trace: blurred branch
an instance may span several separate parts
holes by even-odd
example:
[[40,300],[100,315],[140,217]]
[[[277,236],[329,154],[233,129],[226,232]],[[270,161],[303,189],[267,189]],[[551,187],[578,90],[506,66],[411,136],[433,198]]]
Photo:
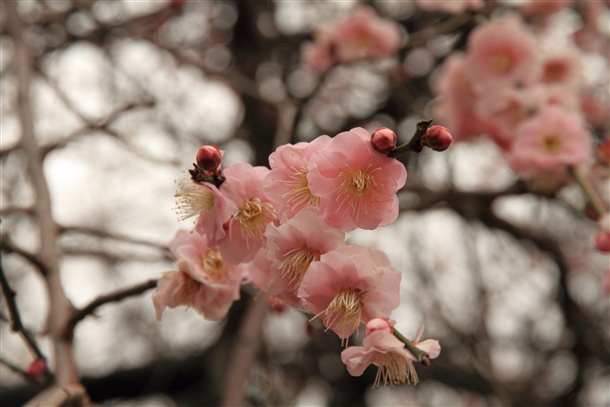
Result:
[[231,358],[227,367],[227,372],[222,397],[221,406],[227,407],[244,405],[244,393],[245,383],[250,374],[251,368],[261,343],[262,337],[262,327],[267,309],[267,304],[262,294],[257,299],[253,300],[249,306],[245,315],[232,349]]
[[4,2],[5,20],[15,45],[15,65],[14,69],[16,80],[18,114],[22,135],[19,145],[28,156],[28,169],[30,177],[36,196],[34,209],[38,219],[40,234],[40,244],[39,257],[46,270],[45,278],[48,284],[50,307],[48,317],[48,323],[56,367],[56,378],[60,384],[78,383],[75,363],[72,354],[72,343],[64,341],[59,335],[67,317],[73,307],[63,291],[60,275],[58,254],[56,243],[58,234],[56,225],[53,219],[50,195],[43,168],[43,155],[39,148],[34,132],[34,116],[31,108],[30,97],[30,88],[33,68],[36,64],[25,37],[26,28],[17,11],[17,2]]
[[33,208],[30,206],[25,207],[15,206],[5,206],[1,208],[0,209],[0,216],[6,216],[6,215],[18,213],[33,214]]
[[59,234],[74,233],[84,234],[101,238],[115,240],[123,242],[146,246],[161,250],[162,251],[169,256],[169,252],[167,244],[159,243],[127,236],[117,233],[110,232],[94,228],[79,226],[63,226],[59,225]]
[[10,253],[14,253],[24,258],[38,269],[43,276],[45,276],[48,274],[48,270],[46,264],[35,254],[29,252],[19,247],[8,241],[7,237],[5,235],[1,235],[0,246],[1,250]]
[[73,383],[62,386],[63,385],[55,385],[43,391],[27,402],[27,406],[61,407],[72,406],[93,406],[90,402],[85,389],[82,385]]
[[31,352],[35,355],[36,359],[41,359],[45,361],[45,369],[44,373],[46,381],[50,381],[54,378],[47,366],[47,359],[41,350],[33,334],[23,325],[16,301],[15,302],[16,293],[10,286],[6,277],[3,264],[1,260],[1,253],[0,256],[0,280],[3,294],[5,298],[9,312],[11,321],[11,330],[20,334]]
[[130,287],[120,289],[116,291],[98,297],[83,308],[75,310],[66,326],[64,335],[68,337],[72,337],[75,326],[82,320],[92,313],[94,313],[97,308],[111,302],[117,302],[130,297],[135,296],[156,287],[157,283],[157,279],[152,279]]
[[0,358],[0,364],[4,365],[6,367],[14,373],[19,376],[24,380],[33,384],[37,384],[36,380],[33,379],[26,371],[22,369],[18,366],[1,357]]

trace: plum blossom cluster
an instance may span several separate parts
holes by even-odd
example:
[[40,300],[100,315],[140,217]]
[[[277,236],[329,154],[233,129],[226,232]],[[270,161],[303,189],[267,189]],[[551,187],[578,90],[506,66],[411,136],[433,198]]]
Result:
[[[494,141],[503,151],[511,168],[521,177],[527,179],[542,174],[561,174],[566,168],[580,165],[586,162],[592,153],[593,137],[586,124],[589,110],[585,104],[591,102],[583,77],[583,52],[573,43],[568,46],[554,47],[543,42],[540,34],[516,15],[509,14],[482,24],[473,30],[468,40],[466,52],[451,53],[442,67],[435,85],[439,100],[435,107],[435,115],[450,128],[458,141],[475,136],[485,136]],[[540,2],[550,8],[554,2]]]
[[[346,243],[346,232],[359,228],[372,230],[393,223],[398,217],[397,191],[405,185],[407,174],[404,165],[390,155],[396,148],[396,136],[390,129],[381,129],[371,135],[361,127],[332,136],[321,136],[312,141],[280,146],[269,158],[270,168],[239,162],[222,168],[222,151],[212,146],[201,147],[197,154],[197,162],[190,171],[191,178],[178,182],[176,211],[181,219],[194,218],[193,231],[180,230],[170,243],[170,250],[176,259],[177,269],[164,274],[153,297],[157,318],[161,318],[166,307],[188,306],[207,319],[216,320],[223,318],[240,294],[240,286],[247,283],[265,293],[273,309],[282,309],[286,306],[297,307],[324,324],[326,331],[333,331],[346,347],[351,335],[358,332],[361,326],[381,318],[387,320],[400,303],[400,282],[402,276],[383,251]],[[385,367],[376,384],[417,383],[412,362],[437,357],[440,348],[418,347],[417,341],[397,340],[389,324],[384,333],[366,334],[363,352],[369,354],[370,363]],[[351,374],[362,374],[364,361],[355,362],[358,347],[348,347],[345,359]],[[421,144],[429,141],[423,136]]]
[[314,41],[304,43],[301,51],[304,64],[314,72],[323,73],[336,63],[348,63],[363,59],[382,59],[395,55],[403,43],[403,36],[400,26],[394,20],[380,18],[371,7],[359,6],[350,15],[335,20],[326,26],[318,28],[314,36]]

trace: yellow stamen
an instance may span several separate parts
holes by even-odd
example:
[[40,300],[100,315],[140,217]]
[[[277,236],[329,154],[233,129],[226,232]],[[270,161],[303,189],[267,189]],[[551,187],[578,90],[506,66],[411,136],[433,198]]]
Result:
[[289,180],[275,180],[285,184],[291,187],[290,191],[282,195],[282,199],[284,199],[288,207],[301,206],[319,206],[319,200],[320,198],[312,194],[308,186],[307,173],[308,175],[308,169],[303,166],[297,169],[297,168],[291,166],[290,168],[295,172],[289,178]]
[[326,309],[314,317],[324,313],[324,322],[326,330],[331,329],[338,331],[345,331],[343,330],[354,331],[357,329],[360,322],[361,314],[363,307],[360,290],[354,289],[347,289],[336,295]]
[[[379,167],[372,169],[370,165],[364,170],[348,167],[346,171],[341,172],[338,177],[343,180],[337,189],[338,193],[337,199],[340,203],[336,211],[338,214],[343,207],[343,216],[350,211],[357,221],[361,212],[368,214],[367,201],[381,201],[379,191],[384,185],[377,180],[373,174],[382,168]],[[376,210],[375,206],[371,205],[372,209]]]
[[383,355],[383,360],[379,366],[373,386],[373,389],[378,389],[383,381],[383,390],[389,384],[392,389],[394,385],[406,383],[413,386],[417,385],[419,381],[417,374],[411,361],[398,354],[391,352]]
[[238,211],[235,216],[235,220],[238,222],[242,236],[248,240],[252,238],[257,239],[262,239],[263,234],[268,223],[278,218],[277,217],[275,210],[271,204],[267,202],[263,202],[258,198],[253,198],[246,202]]
[[214,194],[203,186],[195,183],[190,180],[184,180],[177,181],[179,189],[175,194],[177,198],[175,209],[180,221],[211,211],[214,206],[215,200]]
[[563,144],[562,138],[555,133],[552,132],[545,135],[542,139],[542,146],[545,152],[552,154],[555,154],[560,151]]
[[279,268],[281,272],[282,278],[289,280],[289,284],[292,290],[296,290],[298,289],[306,271],[311,263],[320,259],[320,255],[319,251],[306,247],[294,249],[286,253],[286,258],[281,264]]
[[219,281],[223,280],[225,276],[226,265],[218,249],[212,249],[205,252],[201,257],[201,262],[202,268],[206,275],[208,275],[212,280]]

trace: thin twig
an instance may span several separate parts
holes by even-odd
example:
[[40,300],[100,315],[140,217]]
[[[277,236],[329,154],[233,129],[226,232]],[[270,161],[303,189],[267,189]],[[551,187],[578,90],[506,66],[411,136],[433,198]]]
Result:
[[157,279],[152,279],[130,287],[120,289],[111,293],[99,296],[83,308],[75,310],[68,323],[65,330],[64,335],[71,337],[73,333],[75,326],[82,320],[93,313],[98,308],[110,302],[117,302],[130,297],[138,295],[157,286]]
[[24,380],[32,383],[33,384],[37,384],[36,380],[31,377],[27,372],[15,364],[11,362],[10,362],[4,358],[0,357],[0,363],[17,375],[21,377]]
[[23,325],[16,301],[15,302],[16,293],[10,286],[8,280],[5,275],[4,267],[2,261],[0,251],[0,279],[2,292],[4,295],[10,315],[11,325],[11,330],[20,334],[24,340],[30,351],[34,354],[36,359],[41,359],[45,361],[45,377],[47,381],[51,381],[54,377],[46,365],[47,363],[47,358],[41,350],[33,334]]
[[48,270],[46,264],[35,254],[29,252],[15,245],[8,240],[6,236],[0,236],[0,250],[9,253],[14,253],[24,258],[38,269],[43,276],[45,276],[48,274]]

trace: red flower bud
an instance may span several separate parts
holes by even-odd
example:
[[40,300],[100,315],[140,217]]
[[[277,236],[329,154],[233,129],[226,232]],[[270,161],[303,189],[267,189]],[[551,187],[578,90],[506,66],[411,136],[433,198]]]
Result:
[[605,253],[610,253],[610,233],[606,231],[601,231],[596,234],[594,241],[595,246],[598,251]]
[[383,154],[388,154],[395,149],[397,141],[397,136],[391,129],[387,128],[381,128],[372,133],[371,138],[371,142],[374,149],[379,152]]
[[37,377],[41,375],[46,369],[46,361],[43,359],[36,359],[29,365],[28,370],[27,372],[29,376],[33,377]]
[[425,134],[422,136],[421,141],[422,145],[426,146],[436,151],[443,151],[447,149],[450,145],[452,141],[452,137],[448,129],[439,125],[435,125],[428,128]]
[[276,313],[280,314],[284,313],[285,310],[287,306],[285,302],[279,298],[275,296],[270,296],[265,299],[270,310]]
[[198,149],[196,159],[197,164],[203,171],[214,173],[214,174],[219,172],[220,167],[222,160],[222,154],[220,150],[215,146],[203,146]]

